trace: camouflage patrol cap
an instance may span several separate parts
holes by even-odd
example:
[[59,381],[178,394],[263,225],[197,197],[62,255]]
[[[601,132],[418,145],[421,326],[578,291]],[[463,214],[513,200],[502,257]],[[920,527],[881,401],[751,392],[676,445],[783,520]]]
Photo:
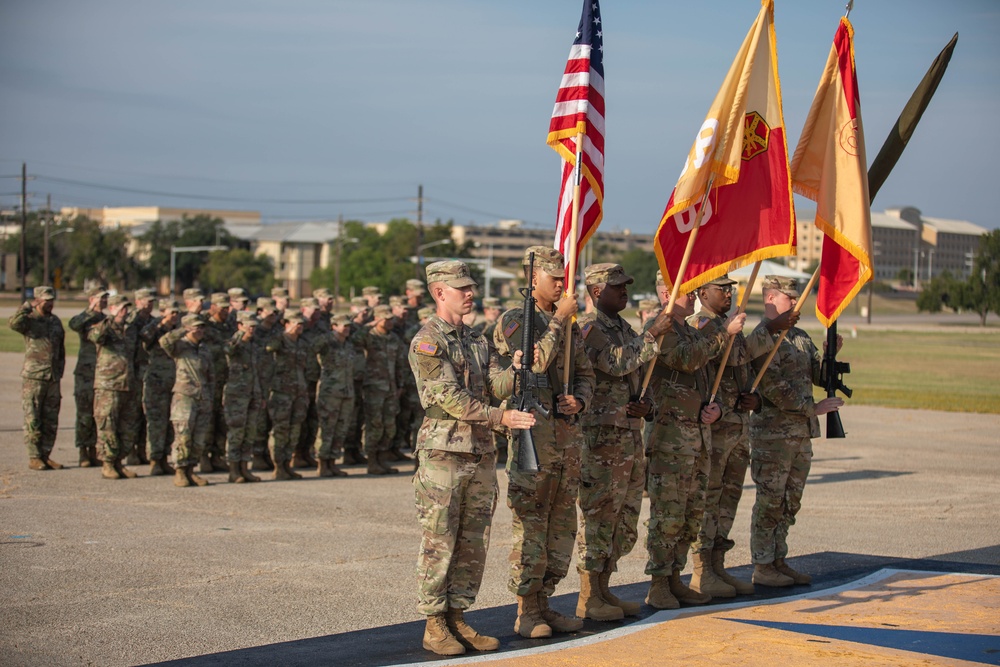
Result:
[[418,319],[423,320],[430,317],[436,313],[435,308],[427,306],[428,307],[423,307],[418,310]]
[[707,285],[714,285],[722,287],[738,284],[736,283],[738,282],[729,278],[728,274],[723,274],[723,275],[705,283]]
[[102,286],[98,286],[87,290],[85,294],[89,298],[93,298],[102,296],[106,296],[108,293],[107,289]]
[[120,305],[132,304],[127,295],[119,293],[109,297],[108,302],[109,307]]
[[288,323],[298,323],[303,324],[305,323],[305,319],[301,312],[298,308],[287,308],[283,314],[283,319]]
[[299,304],[300,308],[319,308],[319,302],[317,298],[311,297],[304,297],[300,299]]
[[155,295],[152,289],[146,288],[141,288],[134,291],[133,296],[134,301],[152,299]]
[[657,270],[656,275],[656,285],[659,286],[665,287],[666,285],[665,281],[662,274],[662,270]]
[[183,291],[182,296],[185,301],[192,300],[204,300],[204,295],[199,288],[188,288]]
[[494,308],[499,309],[501,306],[499,299],[492,297],[487,297],[482,299],[482,306],[484,309],[489,308]]
[[769,275],[764,278],[761,284],[763,290],[773,289],[781,292],[792,298],[799,298],[800,294],[797,285],[797,280],[794,278],[776,275]]
[[53,288],[49,286],[39,286],[34,288],[34,299],[50,300],[54,300],[56,297]]
[[425,293],[425,286],[423,282],[417,279],[410,279],[406,281],[406,289],[409,290],[415,291],[419,293]]
[[358,306],[367,306],[367,301],[362,296],[353,297],[350,301],[351,305]]
[[226,307],[230,306],[230,302],[229,295],[223,292],[218,292],[211,295],[211,305],[222,306]]
[[268,310],[272,311],[276,310],[276,305],[273,299],[266,297],[259,297],[256,302],[256,308],[259,310]]
[[389,319],[393,317],[393,314],[390,306],[382,304],[374,307],[374,317],[377,319]]
[[205,326],[205,321],[197,315],[192,313],[189,313],[182,318],[181,323],[185,328],[192,328]]
[[346,313],[338,313],[332,315],[330,319],[331,325],[348,325],[353,321],[351,316]]
[[312,296],[317,299],[330,299],[334,298],[332,291],[324,287],[315,289],[312,293]]
[[245,310],[237,313],[236,319],[238,324],[250,324],[255,326],[260,323],[260,318],[252,311]]
[[391,307],[401,307],[405,305],[405,300],[400,296],[394,295],[389,297],[388,304]]
[[479,286],[471,276],[468,265],[458,260],[446,260],[429,264],[426,268],[427,284],[442,282],[451,287],[458,289]]
[[638,306],[638,310],[643,311],[650,311],[654,310],[658,308],[660,304],[657,300],[648,299],[644,299],[639,302]]
[[242,301],[246,302],[250,300],[245,289],[239,287],[235,287],[227,290],[229,296],[231,301]]
[[173,312],[179,311],[180,307],[179,303],[176,299],[170,298],[166,298],[158,300],[158,309],[162,312],[172,311]]
[[611,263],[601,263],[587,266],[584,270],[585,280],[585,285],[590,286],[600,284],[620,285],[625,284],[630,284],[634,282],[633,278],[625,273],[622,265]]
[[273,287],[271,291],[271,297],[275,299],[280,298],[288,298],[289,294],[287,288],[283,287]]
[[369,296],[380,295],[380,291],[378,287],[374,286],[366,286],[362,288],[362,295]]
[[565,276],[564,258],[561,252],[551,247],[538,245],[526,248],[522,261],[522,266],[528,267],[530,262],[530,257],[533,252],[534,255],[534,267],[547,273],[555,277],[561,277]]

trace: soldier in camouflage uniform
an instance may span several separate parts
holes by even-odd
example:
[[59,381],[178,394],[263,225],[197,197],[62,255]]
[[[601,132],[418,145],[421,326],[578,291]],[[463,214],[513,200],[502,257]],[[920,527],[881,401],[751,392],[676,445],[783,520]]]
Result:
[[226,447],[226,424],[223,406],[223,395],[227,377],[227,368],[226,345],[234,332],[229,323],[229,297],[227,293],[218,292],[210,295],[208,313],[202,313],[202,319],[206,322],[203,344],[209,350],[213,363],[213,405],[209,437],[200,459],[200,472],[207,473],[227,471],[228,467],[225,461]]
[[167,298],[158,302],[160,317],[155,317],[139,332],[140,344],[146,351],[149,361],[143,383],[143,410],[146,418],[148,451],[151,476],[174,474],[174,470],[168,461],[173,435],[170,413],[171,400],[176,371],[174,362],[159,344],[160,338],[177,327],[180,321],[180,306],[176,300]]
[[646,323],[651,319],[655,318],[659,311],[661,310],[658,301],[651,299],[644,299],[639,301],[637,309],[637,317],[638,317],[641,329],[645,329]]
[[[316,355],[311,352],[307,356],[305,376],[308,403],[305,419],[301,427],[299,438],[291,462],[292,468],[317,468],[318,463],[314,454],[320,423],[317,401],[317,387],[320,376],[320,365]],[[330,330],[328,326],[324,329],[319,328],[320,314],[319,301],[313,297],[300,298],[300,311],[305,322],[301,336],[303,345],[311,351],[316,341]]]
[[363,345],[366,356],[366,366],[363,389],[365,400],[365,450],[368,461],[368,473],[376,475],[397,473],[399,471],[388,464],[393,460],[390,450],[396,427],[396,417],[403,385],[404,373],[409,372],[406,362],[406,349],[400,338],[392,333],[395,322],[389,305],[375,306],[373,323],[358,330],[354,335],[356,341]]
[[585,267],[585,284],[597,309],[579,319],[587,355],[596,373],[596,387],[592,404],[581,420],[584,433],[579,494],[579,532],[577,538],[578,564],[581,586],[576,612],[579,617],[605,621],[617,620],[640,613],[640,603],[621,600],[611,593],[609,583],[620,559],[631,552],[637,539],[638,520],[645,483],[646,463],[641,432],[643,419],[652,416],[652,401],[647,397],[640,400],[644,364],[655,357],[658,350],[656,338],[670,328],[671,320],[664,315],[640,337],[619,314],[628,304],[627,285],[634,282],[619,264],[602,263]]
[[647,487],[651,505],[647,538],[648,560],[645,571],[653,579],[645,602],[658,609],[678,608],[679,602],[696,605],[710,602],[711,596],[693,591],[681,582],[680,575],[686,564],[689,547],[696,539],[700,530],[710,469],[711,433],[710,425],[721,417],[721,406],[716,402],[708,403],[711,381],[706,370],[709,361],[727,346],[728,336],[742,330],[745,314],[736,315],[711,336],[704,336],[684,321],[694,310],[695,294],[679,295],[674,305],[672,329],[663,337],[650,385],[657,412],[647,437],[648,466]]
[[162,336],[158,341],[162,348],[174,361],[176,366],[176,379],[172,390],[171,419],[175,436],[175,472],[174,485],[178,487],[205,486],[210,483],[194,473],[194,468],[200,459],[211,435],[214,366],[210,350],[203,344],[206,322],[195,313],[189,313],[182,318],[180,327]]
[[[788,532],[800,508],[804,486],[811,466],[812,448],[810,438],[820,436],[818,416],[837,410],[844,402],[838,397],[825,398],[818,402],[814,402],[812,385],[823,386],[820,375],[822,356],[805,331],[793,326],[778,348],[759,385],[762,401],[760,411],[752,417],[751,474],[757,493],[751,519],[751,554],[754,565],[753,583],[770,586],[786,586],[811,583],[811,576],[793,570],[786,562]],[[764,319],[759,326],[765,328],[779,316],[793,309],[799,297],[794,279],[778,276],[766,276],[762,284],[765,307]],[[762,367],[764,359],[759,357],[753,364],[756,372]],[[838,338],[838,351],[843,340]]]
[[203,315],[205,296],[199,288],[188,288],[183,291],[182,296],[184,303],[186,314],[193,314],[197,315],[204,321],[205,319]]
[[312,356],[318,357],[321,368],[318,390],[317,403],[321,428],[320,445],[318,456],[320,477],[346,476],[347,473],[338,468],[335,461],[341,454],[348,435],[354,400],[354,375],[355,357],[358,353],[354,345],[348,341],[351,320],[348,314],[336,314],[331,317],[330,330],[315,340],[312,346]]
[[58,431],[58,419],[61,402],[60,382],[65,368],[65,333],[62,323],[52,312],[56,295],[50,286],[35,287],[33,300],[24,302],[9,320],[10,329],[23,335],[25,343],[25,356],[22,368],[22,404],[24,412],[24,435],[29,457],[29,468],[33,470],[59,469],[64,466],[50,459]]
[[274,370],[274,359],[272,354],[266,351],[266,347],[272,338],[283,335],[283,326],[278,325],[276,307],[272,298],[261,297],[256,300],[256,311],[260,321],[255,331],[254,342],[260,352],[258,369],[264,407],[259,413],[255,440],[253,444],[253,459],[252,470],[257,471],[271,471],[275,469],[269,450],[269,439],[272,429],[269,411],[266,406],[272,385]]
[[362,295],[369,309],[372,309],[381,304],[381,294],[379,288],[375,286],[366,286],[362,288]]
[[[154,304],[155,294],[151,289],[142,288],[134,291],[133,296],[134,310],[130,311],[129,324],[140,333],[153,319],[152,311]],[[136,445],[126,459],[128,465],[150,464],[146,449],[147,437],[147,422],[144,411],[140,410],[139,426]],[[141,408],[144,404],[144,381],[149,365],[149,353],[140,341],[136,348],[135,366],[137,399]]]
[[[563,296],[564,280],[563,255],[545,245],[526,248],[522,263],[538,304],[534,321],[530,325],[536,333],[538,359],[534,363],[533,370],[547,378],[547,385],[538,389],[539,400],[549,411],[549,417],[539,418],[532,432],[538,455],[538,472],[532,473],[516,469],[517,452],[512,449],[508,466],[508,505],[512,511],[513,539],[509,588],[518,598],[518,614],[514,630],[525,637],[548,637],[554,631],[569,632],[581,629],[583,621],[562,615],[549,607],[548,599],[568,572],[577,529],[576,505],[580,475],[580,459],[583,436],[578,417],[592,402],[595,384],[595,375],[577,325],[572,319],[578,308],[576,297],[569,295]],[[495,330],[494,343],[500,355],[510,358],[515,350],[520,350],[525,327],[523,310],[519,307],[505,312]],[[570,368],[569,393],[563,390],[564,369]],[[572,336],[571,356],[566,357],[565,336]],[[529,257],[534,254],[534,275],[528,275]]]
[[336,300],[332,292],[326,288],[318,288],[313,291],[312,295],[317,301],[319,307],[318,314],[318,326],[320,331],[324,333],[330,331],[331,321]]
[[95,373],[95,391],[94,414],[98,432],[98,441],[103,451],[102,477],[109,479],[135,478],[136,473],[123,466],[122,461],[137,444],[141,414],[135,371],[136,350],[138,345],[138,329],[128,322],[132,303],[125,295],[118,294],[108,298],[108,317],[89,328],[88,337],[97,347],[97,363]]
[[[418,612],[428,617],[422,646],[441,655],[460,655],[468,648],[485,651],[498,649],[499,640],[480,634],[465,622],[464,613],[475,601],[483,576],[497,489],[495,458],[491,428],[530,428],[535,421],[533,415],[490,406],[490,398],[503,399],[511,394],[514,373],[500,365],[498,356],[478,332],[462,325],[462,317],[471,307],[475,284],[466,265],[456,260],[431,263],[426,270],[431,293],[438,309],[412,340],[408,357],[425,413],[416,443],[420,464],[413,480],[417,512],[423,531],[417,564],[419,588]],[[513,361],[519,366],[520,350]]]
[[262,350],[254,341],[254,336],[259,320],[255,313],[244,310],[237,315],[237,330],[226,343],[227,379],[223,395],[223,407],[227,428],[227,457],[230,483],[257,482],[261,480],[248,470],[252,460],[253,444],[257,438],[257,429],[260,422],[259,412],[263,409],[264,401],[261,385],[259,367]]
[[[408,346],[413,338],[423,325],[419,313],[422,308],[423,299],[426,291],[423,281],[416,279],[406,280],[406,326],[404,332],[404,338]],[[405,373],[408,383],[404,395],[404,400],[408,400],[410,413],[409,426],[409,433],[406,437],[406,444],[415,451],[416,436],[423,419],[423,411],[412,373]]]
[[108,292],[102,287],[95,287],[87,291],[88,307],[69,321],[69,328],[79,335],[80,345],[74,375],[74,398],[76,407],[75,444],[79,451],[79,467],[88,467],[100,465],[100,459],[96,451],[97,433],[94,418],[94,376],[97,358],[97,348],[88,338],[89,328],[104,318],[104,310],[107,305]]
[[284,325],[284,312],[289,306],[290,299],[288,289],[284,287],[273,287],[271,291],[271,297],[274,302],[279,322],[283,328]]
[[288,308],[284,314],[284,329],[282,333],[271,337],[266,346],[273,359],[273,373],[267,405],[273,427],[273,449],[272,454],[275,470],[274,480],[301,479],[301,475],[293,471],[290,466],[295,447],[299,440],[302,424],[305,419],[308,405],[307,386],[305,375],[309,350],[301,337],[304,326],[304,319],[298,309]]
[[249,298],[245,289],[237,287],[227,289],[230,303],[229,312],[227,320],[230,329],[235,333],[238,327],[237,316],[239,312],[248,311],[253,311],[250,308]]
[[350,310],[351,318],[349,341],[356,348],[355,361],[355,386],[354,401],[349,428],[349,435],[345,445],[344,464],[358,464],[365,465],[369,462],[362,452],[361,447],[364,422],[364,402],[363,387],[366,363],[364,347],[355,334],[370,320],[371,309],[367,305],[367,301],[362,297],[354,297],[351,302]]
[[[392,459],[399,461],[408,461],[412,458],[403,453],[402,449],[412,449],[410,438],[413,427],[413,421],[415,409],[419,409],[419,399],[413,374],[404,368],[401,377],[401,393],[398,403],[395,433],[389,451]],[[408,318],[411,311],[401,296],[390,296],[389,301],[395,323],[393,333],[401,341],[404,350],[408,348],[410,341],[419,329],[411,327],[412,322]]]
[[[789,326],[789,314],[771,321],[767,328],[757,328],[749,337],[740,332],[735,335],[717,393],[722,412],[721,418],[711,425],[711,459],[704,515],[698,538],[693,547],[695,559],[691,585],[693,590],[716,597],[733,597],[737,594],[752,594],[754,589],[751,583],[737,579],[726,572],[724,564],[725,553],[736,545],[729,536],[741,496],[749,462],[750,414],[759,399],[744,393],[753,379],[749,365],[751,360],[768,353],[774,344],[768,331],[778,332],[784,322],[784,328]],[[688,323],[707,336],[713,334],[724,326],[725,317],[732,305],[732,291],[735,281],[724,275],[703,285],[698,291],[701,311],[688,318]],[[724,350],[710,362],[708,369],[709,377],[714,383]]]

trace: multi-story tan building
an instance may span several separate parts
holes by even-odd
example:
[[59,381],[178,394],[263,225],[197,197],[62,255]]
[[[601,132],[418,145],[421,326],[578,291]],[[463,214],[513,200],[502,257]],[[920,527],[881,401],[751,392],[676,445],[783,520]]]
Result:
[[261,214],[256,211],[164,207],[156,206],[135,206],[133,207],[113,207],[93,208],[65,207],[60,210],[60,216],[64,219],[71,219],[82,215],[100,223],[102,227],[118,228],[149,224],[157,221],[168,222],[201,216],[222,219],[226,226],[261,225]]

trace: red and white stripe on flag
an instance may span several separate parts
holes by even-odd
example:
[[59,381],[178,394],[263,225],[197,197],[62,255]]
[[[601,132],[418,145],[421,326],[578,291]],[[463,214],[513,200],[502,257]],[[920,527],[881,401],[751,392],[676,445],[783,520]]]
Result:
[[[558,205],[554,247],[564,254],[568,273],[571,264],[576,267],[579,253],[599,225],[603,216],[605,111],[604,96],[603,36],[599,6],[597,0],[585,0],[579,28],[564,71],[550,123],[547,144],[559,153],[563,160]],[[573,204],[578,155],[580,155],[580,207],[577,221],[576,246],[577,257],[571,258]]]

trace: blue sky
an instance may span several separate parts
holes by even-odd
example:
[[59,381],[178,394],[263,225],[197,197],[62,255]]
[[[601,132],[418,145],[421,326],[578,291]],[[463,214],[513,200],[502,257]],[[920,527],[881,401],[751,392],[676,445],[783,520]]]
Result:
[[[29,185],[36,207],[51,193],[54,205],[162,205],[260,210],[268,221],[337,218],[378,220],[415,215],[417,184],[424,185],[424,219],[486,224],[503,217],[554,227],[560,158],[544,144],[549,116],[582,7],[580,0],[364,0],[174,0],[170,2],[33,0],[0,3],[0,175],[17,174],[23,160],[38,178]],[[913,205],[932,217],[965,219],[989,228],[1000,227],[996,166],[1000,152],[1000,5],[992,0],[858,0],[851,14],[869,160],[873,159],[907,99],[933,59],[956,31],[961,36],[949,70],[902,158],[872,208]],[[760,5],[756,0],[716,0],[710,3],[603,0],[607,109],[605,229],[654,231],[697,129]],[[844,6],[843,0],[776,0],[775,19],[789,152],[793,152]],[[15,205],[18,182],[5,178],[0,205]]]

